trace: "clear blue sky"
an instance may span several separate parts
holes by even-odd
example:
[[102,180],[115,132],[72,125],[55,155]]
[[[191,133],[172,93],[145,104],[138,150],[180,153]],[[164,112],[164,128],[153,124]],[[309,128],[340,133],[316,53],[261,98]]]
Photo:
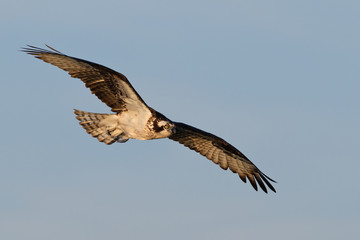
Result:
[[[137,1],[16,1],[4,0],[0,4],[1,48],[1,76],[0,201],[0,238],[8,240],[119,239],[290,239],[356,239],[360,233],[360,190],[358,177],[360,168],[360,61],[360,1],[352,1]],[[45,43],[67,54],[99,63],[125,74],[147,103],[173,120],[187,123],[213,133],[227,140],[248,156],[263,172],[278,181],[276,194],[257,192],[229,171],[225,171],[198,154],[170,140],[143,141],[131,140],[124,144],[105,145],[92,138],[79,126],[72,109],[109,113],[109,109],[85,88],[79,80],[70,78],[65,72],[18,51],[27,44],[43,47]]]

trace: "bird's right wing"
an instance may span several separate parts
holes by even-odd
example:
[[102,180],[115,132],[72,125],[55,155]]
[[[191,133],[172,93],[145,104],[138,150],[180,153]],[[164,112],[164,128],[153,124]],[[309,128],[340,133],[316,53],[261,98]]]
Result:
[[139,108],[149,112],[148,107],[124,75],[109,68],[92,62],[68,56],[48,46],[50,50],[40,48],[32,46],[27,47],[21,50],[42,60],[58,67],[68,72],[72,77],[81,79],[85,84],[86,87],[90,88],[91,92],[96,95],[99,99],[110,107],[113,112],[120,112],[126,109],[130,106],[139,110]]

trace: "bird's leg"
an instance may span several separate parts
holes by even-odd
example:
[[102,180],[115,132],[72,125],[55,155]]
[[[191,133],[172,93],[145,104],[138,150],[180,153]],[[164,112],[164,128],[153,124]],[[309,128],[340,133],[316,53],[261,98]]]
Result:
[[114,139],[118,142],[123,143],[127,141],[128,141],[129,138],[126,136],[124,132],[119,129],[115,127],[111,128],[108,128],[107,130],[107,134],[110,136],[114,137]]

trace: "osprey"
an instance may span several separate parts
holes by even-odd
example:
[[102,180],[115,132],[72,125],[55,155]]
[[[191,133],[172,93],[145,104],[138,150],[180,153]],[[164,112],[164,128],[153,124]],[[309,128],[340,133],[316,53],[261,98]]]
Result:
[[220,166],[224,170],[230,169],[233,173],[237,173],[244,183],[248,179],[255,190],[258,190],[257,183],[266,194],[267,192],[267,187],[276,192],[270,181],[275,182],[259,170],[247,157],[234,147],[221,138],[186,124],[172,121],[146,104],[124,75],[104,66],[88,61],[66,55],[48,46],[49,50],[28,45],[28,47],[22,49],[22,51],[53,65],[68,72],[72,77],[81,79],[87,88],[109,107],[114,114],[103,114],[74,110],[79,123],[85,130],[99,141],[109,145],[118,142],[123,143],[131,139],[148,140],[153,139],[168,138],[178,142],[199,153]]

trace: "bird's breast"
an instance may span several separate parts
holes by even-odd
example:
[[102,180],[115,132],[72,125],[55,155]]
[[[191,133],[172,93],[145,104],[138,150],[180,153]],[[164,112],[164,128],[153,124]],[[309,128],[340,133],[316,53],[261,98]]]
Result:
[[141,140],[148,140],[153,138],[151,130],[148,123],[150,118],[151,118],[151,114],[149,113],[142,113],[131,111],[125,111],[123,112],[118,114],[118,123],[126,135],[130,138]]

